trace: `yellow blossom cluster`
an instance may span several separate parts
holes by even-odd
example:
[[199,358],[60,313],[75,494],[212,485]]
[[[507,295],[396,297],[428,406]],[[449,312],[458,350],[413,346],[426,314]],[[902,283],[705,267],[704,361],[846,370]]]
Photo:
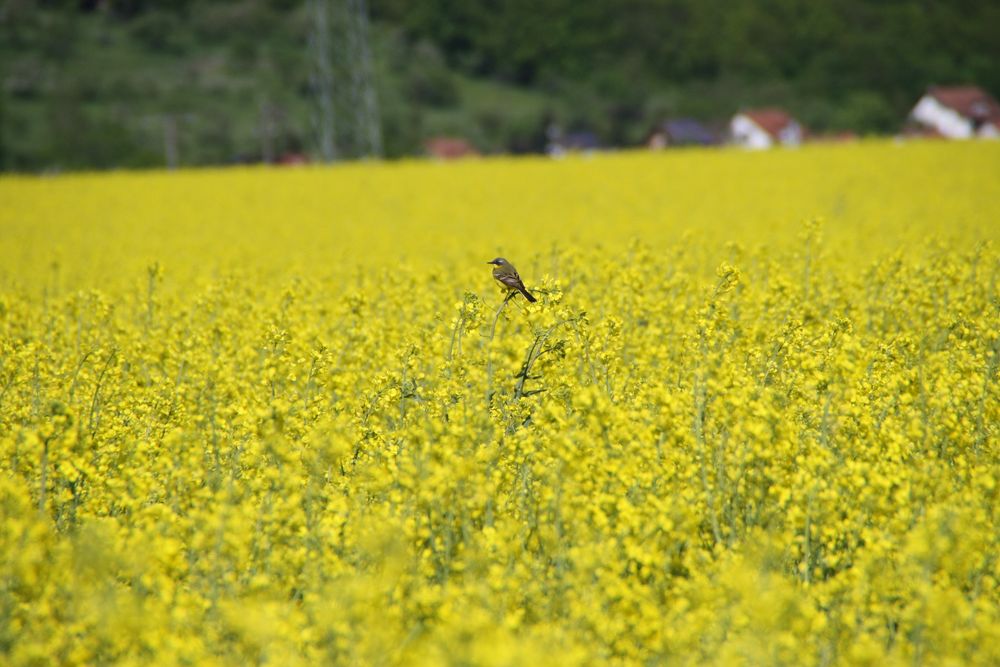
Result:
[[[545,160],[495,159],[448,164],[410,162],[278,170],[264,168],[0,179],[0,663],[14,665],[602,665],[1000,665],[1000,200],[1000,144],[864,143],[773,152],[682,151]],[[503,298],[485,262],[500,254],[514,263],[538,302]]]

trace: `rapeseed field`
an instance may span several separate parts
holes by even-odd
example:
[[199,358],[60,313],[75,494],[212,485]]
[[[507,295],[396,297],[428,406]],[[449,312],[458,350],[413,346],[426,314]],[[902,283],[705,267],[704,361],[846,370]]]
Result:
[[[761,153],[706,151],[435,163],[362,164],[285,170],[259,169],[0,178],[0,662],[12,665],[655,665],[1000,665],[1000,250],[1000,143],[864,143]],[[538,302],[504,301],[486,262],[500,254],[514,263]]]

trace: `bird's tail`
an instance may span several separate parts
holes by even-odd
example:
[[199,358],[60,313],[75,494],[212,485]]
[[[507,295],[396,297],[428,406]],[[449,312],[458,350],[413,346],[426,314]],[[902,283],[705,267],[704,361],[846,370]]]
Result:
[[538,300],[523,287],[518,287],[519,290],[529,302],[533,303]]

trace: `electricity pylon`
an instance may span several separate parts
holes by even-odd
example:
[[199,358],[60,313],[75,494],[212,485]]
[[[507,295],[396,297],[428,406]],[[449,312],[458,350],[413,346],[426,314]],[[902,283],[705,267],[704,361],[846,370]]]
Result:
[[308,41],[311,63],[311,86],[316,106],[313,119],[315,128],[320,159],[325,162],[332,162],[337,158],[334,96],[335,88],[332,45],[332,34],[330,24],[329,0],[307,0],[311,25],[308,37]]
[[352,95],[357,135],[362,142],[360,154],[369,157],[380,157],[382,153],[382,140],[372,58],[369,42],[369,24],[366,0],[348,0],[349,28],[348,32],[351,55]]

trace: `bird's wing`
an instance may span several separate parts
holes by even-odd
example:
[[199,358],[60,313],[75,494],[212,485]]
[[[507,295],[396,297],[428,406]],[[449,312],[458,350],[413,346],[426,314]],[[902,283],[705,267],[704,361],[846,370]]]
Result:
[[496,279],[508,287],[515,289],[523,289],[523,283],[519,276],[515,271],[513,273],[497,276]]

